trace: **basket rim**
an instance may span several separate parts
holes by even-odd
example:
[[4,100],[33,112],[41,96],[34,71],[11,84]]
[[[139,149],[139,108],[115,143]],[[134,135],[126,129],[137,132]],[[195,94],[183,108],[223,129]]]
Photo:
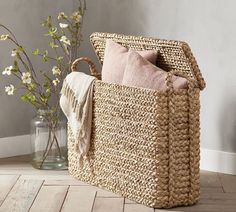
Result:
[[183,41],[173,40],[161,39],[149,37],[139,36],[127,35],[114,33],[98,32],[93,32],[90,37],[90,41],[92,45],[98,59],[101,64],[103,63],[103,59],[104,49],[102,45],[102,41],[104,43],[107,39],[111,39],[117,42],[122,45],[123,44],[137,44],[152,47],[170,47],[175,48],[179,51],[181,49],[180,53],[186,59],[185,64],[191,69],[189,70],[193,76],[196,80],[199,87],[202,91],[205,88],[206,84],[199,68],[197,62],[192,53],[190,47],[187,43]]

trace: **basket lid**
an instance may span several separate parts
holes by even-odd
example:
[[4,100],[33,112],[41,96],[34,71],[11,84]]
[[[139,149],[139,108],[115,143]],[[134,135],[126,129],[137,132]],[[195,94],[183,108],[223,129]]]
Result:
[[192,53],[190,48],[186,42],[179,41],[160,39],[149,38],[141,36],[135,36],[125,35],[112,33],[108,33],[94,32],[90,37],[91,44],[92,44],[100,62],[103,63],[106,39],[111,39],[120,44],[128,48],[136,50],[157,50],[158,54],[157,65],[161,68],[166,71],[178,71],[182,72],[186,74],[197,81],[200,89],[203,90],[205,87],[205,82],[200,71],[196,61]]

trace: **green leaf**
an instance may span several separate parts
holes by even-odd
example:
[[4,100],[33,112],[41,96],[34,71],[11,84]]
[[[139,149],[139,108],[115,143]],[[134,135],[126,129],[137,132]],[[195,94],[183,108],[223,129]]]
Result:
[[31,83],[27,85],[27,88],[31,91],[35,89],[36,85],[32,83]]
[[32,54],[35,55],[39,55],[39,49],[38,48],[34,50]]
[[40,99],[43,103],[47,103],[48,101],[48,99],[46,95],[44,94],[42,94],[40,95]]
[[18,67],[18,63],[15,59],[14,62],[14,67]]
[[50,28],[51,27],[52,17],[50,16],[48,16],[46,20],[45,19],[41,25],[44,27],[46,27]]
[[30,100],[32,103],[36,101],[36,97],[33,95],[31,95],[30,98]]
[[35,94],[34,96],[33,94],[29,92],[30,93],[27,93],[25,94],[20,97],[22,101],[26,101],[30,102],[34,104],[36,100]]
[[50,24],[52,19],[52,16],[48,16],[46,20],[48,24]]
[[43,60],[44,62],[48,61],[48,51],[46,50],[43,55]]
[[57,58],[56,56],[56,60],[59,62],[64,58],[62,56],[58,56]]
[[17,49],[18,52],[24,52],[24,50],[22,46],[19,46]]
[[51,89],[47,89],[46,91],[46,95],[45,95],[48,100],[51,96]]
[[59,46],[54,43],[55,42],[50,42],[49,45],[51,48],[58,48]]
[[43,87],[46,89],[50,88],[50,83],[48,79],[46,77],[45,79],[45,83],[44,81]]
[[55,27],[50,27],[47,34],[44,35],[46,36],[50,36],[54,37],[57,32],[57,28]]
[[15,60],[14,60],[12,72],[16,73],[19,69],[18,64],[19,63]]
[[28,101],[28,98],[26,94],[25,94],[20,97],[22,101]]

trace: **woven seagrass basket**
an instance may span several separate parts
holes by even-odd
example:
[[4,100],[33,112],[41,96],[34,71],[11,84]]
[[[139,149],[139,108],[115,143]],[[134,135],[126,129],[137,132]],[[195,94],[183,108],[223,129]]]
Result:
[[[148,89],[129,87],[121,85],[103,82],[99,80],[95,80],[93,96],[93,115],[91,145],[87,158],[83,162],[83,166],[79,167],[78,157],[75,149],[76,143],[71,134],[70,126],[68,126],[69,173],[78,179],[109,190],[142,204],[157,208],[168,208],[183,205],[190,205],[196,203],[199,198],[199,137],[200,133],[199,122],[199,114],[200,110],[199,93],[205,86],[204,80],[188,45],[184,42],[104,33],[92,33],[91,42],[101,63],[103,62],[104,51],[106,39],[112,39],[124,46],[136,50],[143,50],[154,49],[158,51],[158,66],[169,72],[166,81],[168,87],[167,91],[157,91]],[[172,74],[176,74],[187,78],[189,83],[188,89],[174,90],[171,81]],[[76,71],[76,66],[81,60],[89,63],[92,75],[99,77],[92,62],[85,58],[80,58],[73,63],[72,70]]]

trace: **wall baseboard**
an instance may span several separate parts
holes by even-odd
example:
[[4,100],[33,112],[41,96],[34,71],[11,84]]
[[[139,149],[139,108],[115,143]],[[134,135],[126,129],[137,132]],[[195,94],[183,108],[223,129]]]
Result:
[[201,156],[200,167],[202,170],[206,170],[210,171],[236,175],[236,153],[227,152],[215,150],[205,149],[206,148],[201,148]]
[[22,136],[18,136],[10,137],[0,138],[0,158],[12,157],[13,156],[23,155],[30,154],[31,152],[30,139],[30,135],[20,135]]
[[[236,153],[227,152],[207,149],[203,148],[201,148],[201,154],[200,169],[205,170],[217,172],[236,175]],[[15,156],[29,154],[31,153],[30,140],[30,135],[20,135],[22,136],[8,137],[4,138],[0,138],[0,158],[3,158]]]

